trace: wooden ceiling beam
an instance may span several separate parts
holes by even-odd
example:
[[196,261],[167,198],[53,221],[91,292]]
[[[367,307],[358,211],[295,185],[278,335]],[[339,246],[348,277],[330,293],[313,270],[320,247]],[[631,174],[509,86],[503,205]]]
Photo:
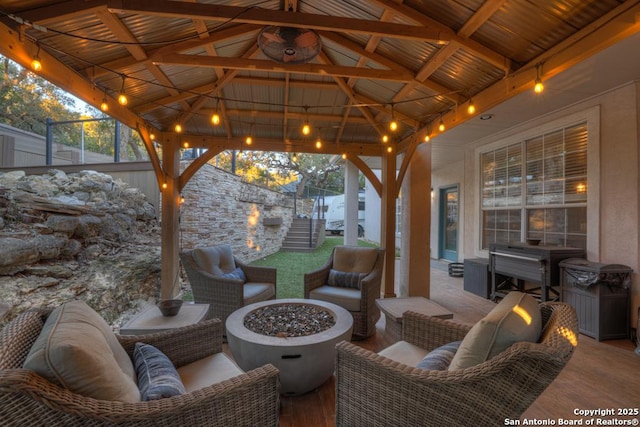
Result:
[[189,134],[181,134],[178,136],[172,133],[161,134],[168,140],[159,140],[159,144],[164,144],[170,139],[178,138],[178,141],[184,142],[188,142],[189,148],[201,148],[220,151],[229,150],[281,152],[296,152],[341,155],[346,152],[353,155],[372,156],[380,156],[385,148],[384,144],[372,143],[360,143],[350,142],[337,144],[325,143],[319,150],[315,146],[314,141],[306,140],[292,140],[288,139],[285,141],[278,139],[255,138],[251,146],[246,145],[244,137],[234,137],[230,138]]
[[72,19],[78,16],[94,13],[102,10],[106,10],[106,5],[104,0],[87,0],[83,1],[71,0],[61,2],[43,7],[39,7],[14,13],[22,19],[23,19],[42,26],[46,26],[53,22]]
[[290,13],[286,11],[256,8],[250,8],[209,4],[196,4],[163,0],[108,0],[107,5],[110,11],[117,13],[136,14],[220,21],[232,20],[236,22],[264,25],[282,25],[292,27],[372,35],[402,39],[418,40],[439,43],[447,43],[454,35],[452,31],[441,25],[435,30],[421,26],[416,26],[382,22],[369,20],[313,14]]
[[[299,112],[293,112],[289,111],[288,114],[289,119],[296,120],[304,120],[307,116],[310,121],[317,122],[323,121],[324,122],[341,122],[343,118],[343,115],[338,115],[311,113],[307,114]],[[231,110],[227,110],[227,115],[231,117],[247,117],[255,113],[255,110],[233,109]],[[261,111],[258,113],[261,118],[272,119],[278,119],[282,118],[283,113],[276,111]],[[361,124],[370,123],[363,117],[353,116],[349,118],[349,122]],[[214,110],[204,109],[200,112],[208,114]]]
[[[511,71],[511,62],[508,58],[485,46],[472,40],[457,34],[453,34],[448,41],[457,43],[463,48],[473,53],[492,65],[501,69],[507,74]],[[390,10],[425,27],[437,29],[443,32],[455,33],[452,29],[410,7],[392,0],[371,0],[380,6]],[[491,7],[487,7],[486,11],[483,12],[480,18],[488,19],[487,15],[491,12]]]
[[[176,43],[149,51],[145,54],[149,57],[169,53],[184,52],[192,49],[205,48],[210,45],[255,31],[263,27],[256,25],[243,24],[234,26],[217,31],[208,33],[208,37],[200,38]],[[134,58],[127,56],[89,68],[90,72],[84,72],[91,75],[95,78],[98,78],[126,68],[130,68],[139,65],[146,66],[146,60],[139,61]]]
[[164,55],[155,55],[151,58],[155,63],[187,66],[192,67],[196,66],[213,68],[218,67],[255,71],[300,73],[301,74],[315,74],[336,77],[355,77],[374,80],[383,80],[407,82],[413,80],[413,74],[400,72],[393,70],[368,69],[327,64],[308,63],[304,64],[279,64],[269,60],[264,60],[237,58],[206,57],[201,55],[168,54]]

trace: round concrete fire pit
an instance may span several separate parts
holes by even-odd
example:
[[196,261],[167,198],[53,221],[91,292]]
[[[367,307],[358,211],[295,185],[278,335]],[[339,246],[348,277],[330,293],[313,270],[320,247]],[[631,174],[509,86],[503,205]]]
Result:
[[[282,299],[260,302],[246,306],[234,312],[227,318],[226,325],[228,344],[236,362],[245,371],[270,363],[277,367],[280,372],[281,393],[285,395],[299,395],[313,390],[320,386],[333,374],[335,367],[335,346],[339,341],[351,339],[353,319],[350,313],[341,307],[324,301],[304,299]],[[254,317],[263,315],[263,309],[271,306],[277,310],[266,311],[266,316],[272,316],[262,322],[266,325],[264,333],[252,332],[245,323],[255,329],[256,322]],[[319,323],[323,325],[317,329],[324,329],[319,332],[298,336],[290,336],[301,330],[314,330],[314,325]],[[287,319],[282,330],[274,330],[274,316]],[[286,312],[289,307],[295,313],[288,317]],[[334,322],[327,318],[327,313],[333,318]]]

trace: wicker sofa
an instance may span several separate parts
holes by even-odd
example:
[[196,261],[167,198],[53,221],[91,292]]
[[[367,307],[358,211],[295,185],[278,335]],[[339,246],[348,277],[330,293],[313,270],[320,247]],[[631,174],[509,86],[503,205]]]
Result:
[[[128,357],[132,358],[136,342],[144,342],[161,350],[174,364],[181,376],[190,376],[196,382],[189,385],[185,382],[187,392],[177,396],[148,401],[128,402],[98,399],[77,393],[46,379],[32,370],[22,368],[27,357],[42,331],[51,310],[33,310],[20,314],[0,332],[0,425],[5,426],[196,426],[233,426],[279,425],[279,389],[278,370],[270,364],[244,373],[222,352],[222,322],[217,319],[208,320],[195,325],[150,335],[128,336],[113,335]],[[211,384],[211,375],[228,378]],[[219,372],[214,372],[213,366],[220,367]],[[118,373],[116,368],[113,372],[114,380]]]
[[[372,352],[344,341],[337,345],[336,380],[336,425],[353,427],[412,426],[447,426],[460,425],[491,426],[503,425],[506,419],[518,419],[521,415],[557,376],[569,360],[577,344],[578,326],[575,310],[566,303],[549,302],[540,304],[543,333],[539,342],[517,342],[496,356],[474,366],[456,370],[424,370]],[[471,330],[471,326],[407,311],[403,317],[403,340],[410,345],[430,351],[447,343],[460,340]]]

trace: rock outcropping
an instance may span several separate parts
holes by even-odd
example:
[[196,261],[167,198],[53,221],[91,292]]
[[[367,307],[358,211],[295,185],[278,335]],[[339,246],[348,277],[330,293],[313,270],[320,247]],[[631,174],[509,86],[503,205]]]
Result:
[[160,248],[159,225],[154,207],[146,199],[143,193],[108,175],[92,171],[67,174],[59,170],[51,170],[47,176],[28,176],[22,171],[0,173],[0,302],[0,315],[3,323],[30,307],[55,307],[70,299],[83,299],[110,322],[114,322],[123,312],[135,308],[140,301],[158,296],[160,284]]

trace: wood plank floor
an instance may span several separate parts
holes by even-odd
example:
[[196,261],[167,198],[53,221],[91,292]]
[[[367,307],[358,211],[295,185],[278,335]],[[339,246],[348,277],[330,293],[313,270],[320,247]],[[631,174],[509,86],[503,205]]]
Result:
[[[542,420],[553,419],[557,424],[557,419],[573,420],[583,418],[574,415],[574,409],[592,410],[610,408],[615,410],[627,408],[640,408],[640,357],[634,354],[635,345],[629,340],[620,340],[599,342],[580,334],[578,347],[568,365],[558,377],[524,414],[522,418]],[[334,417],[335,383],[333,377],[318,389],[302,396],[281,398],[281,427],[294,427],[335,426]],[[449,277],[446,270],[436,268],[432,268],[431,279],[431,299],[453,312],[454,320],[467,323],[474,323],[484,316],[494,305],[494,303],[463,290],[463,279]],[[383,348],[384,334],[384,316],[382,316],[375,335],[367,340],[353,342],[374,352]]]

